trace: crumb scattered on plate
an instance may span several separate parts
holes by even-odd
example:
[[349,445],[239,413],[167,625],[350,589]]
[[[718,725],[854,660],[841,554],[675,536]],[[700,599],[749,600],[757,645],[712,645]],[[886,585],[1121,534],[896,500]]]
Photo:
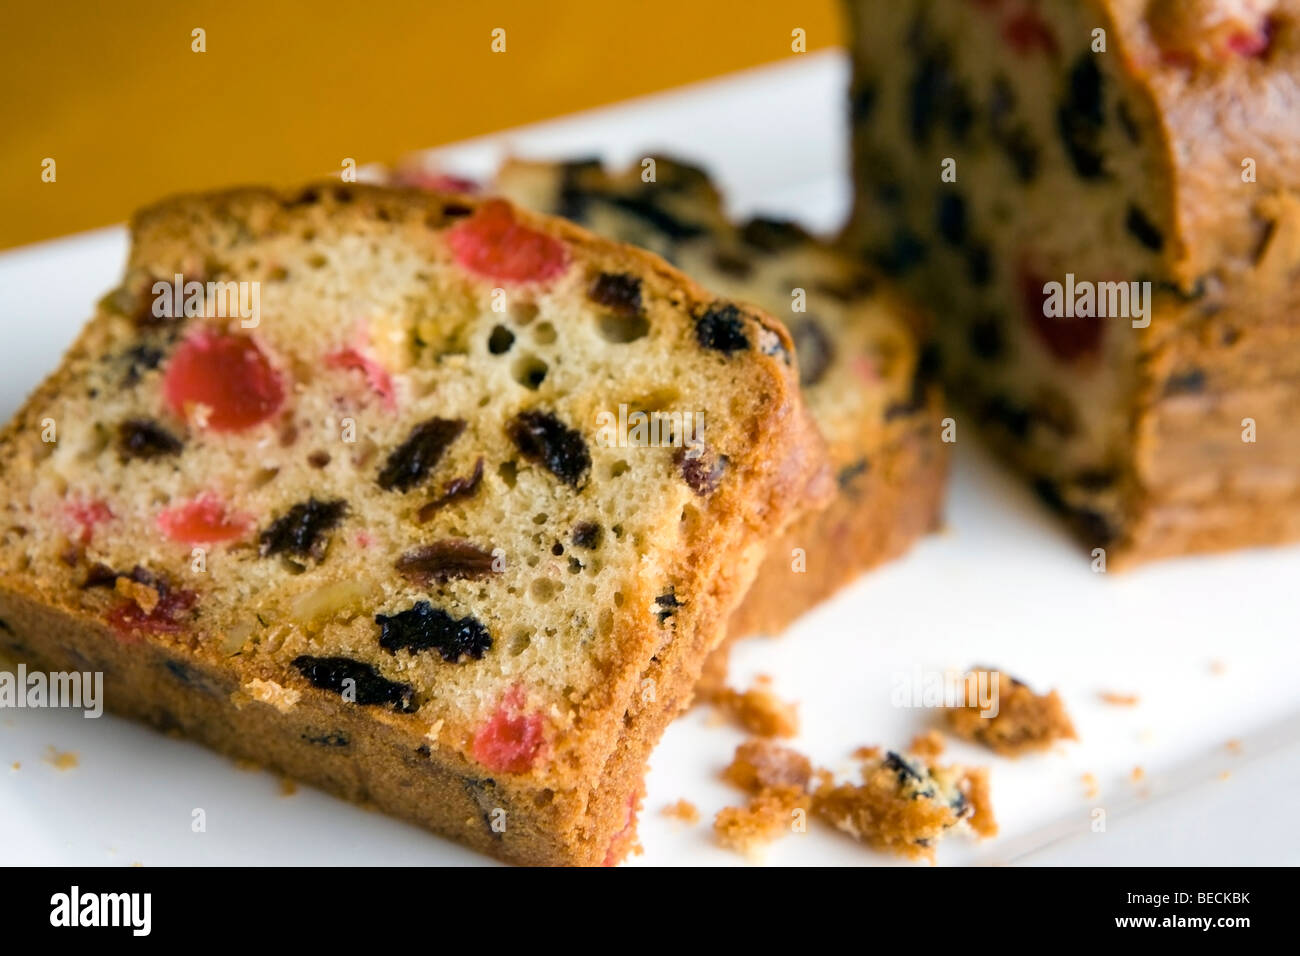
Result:
[[1235,738],[1226,741],[1225,748],[1231,753],[1236,754],[1241,754],[1243,747],[1241,741]]
[[80,764],[76,752],[61,752],[51,745],[47,749],[44,760],[62,772],[75,768]]
[[770,689],[770,679],[760,677],[749,690],[741,692],[726,687],[712,693],[710,698],[715,707],[749,732],[764,737],[793,737],[799,732],[797,705],[780,700]]
[[932,729],[925,733],[914,737],[908,749],[908,753],[927,758],[937,757],[942,754],[946,746],[944,738],[939,731]]
[[1136,783],[1145,779],[1146,774],[1145,770],[1141,765],[1137,765],[1132,769],[1130,776],[1132,781]]
[[700,815],[698,808],[690,801],[683,799],[679,799],[675,803],[665,806],[661,812],[665,816],[693,825],[699,821]]
[[1139,702],[1139,697],[1135,694],[1131,694],[1107,691],[1099,692],[1099,697],[1103,702],[1111,705],[1129,707],[1136,706]]
[[1003,672],[979,669],[968,672],[967,685],[986,686],[990,694],[996,694],[996,713],[986,717],[978,700],[967,706],[949,708],[946,713],[951,730],[960,737],[985,745],[1000,755],[1017,756],[1028,752],[1049,749],[1056,741],[1077,739],[1077,734],[1060,698],[1055,690],[1043,695],[1037,694],[1024,683]]
[[1084,773],[1081,779],[1085,787],[1085,797],[1090,800],[1098,797],[1100,793],[1100,789],[1098,781],[1096,777],[1093,773]]
[[298,785],[294,780],[288,777],[281,777],[279,783],[280,795],[284,797],[289,797],[295,795],[298,790]]

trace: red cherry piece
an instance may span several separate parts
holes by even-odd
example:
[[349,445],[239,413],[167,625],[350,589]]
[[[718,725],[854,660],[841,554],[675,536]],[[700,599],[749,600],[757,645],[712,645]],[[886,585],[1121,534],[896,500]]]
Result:
[[492,279],[515,282],[541,281],[552,278],[564,271],[568,258],[564,244],[548,235],[517,223],[511,206],[502,200],[489,200],[480,205],[472,215],[460,222],[448,232],[447,238],[456,262],[468,271]]
[[108,614],[109,624],[120,637],[131,638],[144,634],[174,634],[184,632],[185,626],[178,619],[182,613],[192,608],[197,602],[197,593],[187,590],[174,590],[161,594],[155,607],[148,614],[134,601],[125,601],[115,606]]
[[77,528],[80,544],[89,544],[98,525],[113,518],[113,514],[107,503],[100,499],[76,499],[68,503],[65,508],[66,515]]
[[168,538],[179,543],[194,544],[227,542],[241,538],[252,524],[252,517],[244,514],[231,513],[217,496],[212,494],[203,494],[191,501],[180,504],[161,513],[158,518],[159,529]]
[[503,698],[491,717],[478,731],[473,742],[474,757],[486,768],[498,772],[522,773],[529,770],[540,755],[543,745],[543,716],[539,713],[523,714],[524,696],[522,687],[516,685]]
[[1275,29],[1274,23],[1271,18],[1265,20],[1257,31],[1239,31],[1234,33],[1227,38],[1226,43],[1228,50],[1237,55],[1249,58],[1263,57],[1270,49]]
[[1003,38],[1018,54],[1027,55],[1039,50],[1054,55],[1060,50],[1057,41],[1049,26],[1035,10],[1024,10],[1004,22],[1002,29]]
[[393,412],[397,407],[395,386],[389,373],[379,362],[366,356],[353,347],[345,347],[326,356],[325,361],[330,368],[357,370],[363,373],[369,386],[374,393],[379,396],[384,407]]
[[1100,350],[1104,328],[1102,319],[1096,316],[1049,316],[1044,313],[1047,295],[1043,290],[1047,280],[1029,271],[1021,269],[1020,283],[1023,306],[1027,320],[1039,339],[1054,357],[1064,362],[1074,362],[1096,355]]
[[188,420],[197,405],[205,406],[207,410],[203,424],[214,431],[231,432],[243,430],[266,420],[275,414],[284,401],[285,393],[280,375],[266,355],[249,336],[210,333],[205,331],[191,336],[180,345],[168,364],[163,383],[164,398],[175,415]]

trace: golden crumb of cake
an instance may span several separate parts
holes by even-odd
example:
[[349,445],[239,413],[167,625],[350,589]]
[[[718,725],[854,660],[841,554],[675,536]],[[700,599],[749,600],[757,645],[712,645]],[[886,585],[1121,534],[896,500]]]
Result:
[[986,687],[990,694],[984,702],[979,701],[981,694],[969,694],[970,705],[950,708],[946,712],[950,729],[958,736],[985,745],[1002,756],[1017,756],[1028,752],[1045,750],[1058,740],[1077,740],[1077,734],[1056,690],[1040,696],[1022,682],[1001,671],[973,670],[966,675],[967,687]]
[[1226,770],[1218,774],[1218,779],[1224,781],[1228,780],[1231,776],[1231,772]]
[[775,743],[768,739],[758,738],[743,743],[737,747],[732,763],[723,770],[723,779],[749,794],[759,794],[763,789],[786,787],[807,788],[813,773],[812,765],[808,758],[795,750]]
[[948,830],[962,822],[983,838],[996,835],[997,827],[991,803],[987,769],[930,766],[889,751],[884,758],[863,767],[861,784],[838,784],[825,779],[813,794],[813,811],[815,815],[872,848],[934,863],[936,841]]
[[1108,691],[1099,692],[1099,697],[1103,702],[1111,705],[1128,707],[1135,706],[1139,703],[1139,697],[1135,694],[1123,693]]
[[797,705],[783,701],[770,690],[770,681],[760,680],[743,693],[726,687],[712,694],[712,702],[718,710],[749,732],[764,737],[793,737],[799,732]]
[[908,753],[925,758],[933,758],[942,754],[946,745],[944,738],[939,731],[932,729],[914,737],[908,749]]
[[232,760],[236,769],[245,772],[259,772],[263,769],[261,764],[255,761],[246,758],[238,757]]
[[60,771],[64,771],[75,768],[79,765],[79,758],[75,752],[61,752],[52,746],[48,746],[45,757],[45,761]]
[[675,803],[665,806],[662,811],[662,815],[693,825],[699,821],[700,815],[698,808],[690,801],[683,799],[679,799]]
[[1100,790],[1098,779],[1093,773],[1084,773],[1081,778],[1082,781],[1085,786],[1085,795],[1087,799],[1094,799],[1099,796]]
[[1211,674],[1215,676],[1220,676],[1228,670],[1226,662],[1216,659],[1210,662],[1209,667]]
[[11,770],[18,771],[21,767],[21,763],[15,760],[11,765]]
[[852,758],[860,761],[873,760],[879,757],[882,752],[881,747],[867,745],[858,747],[851,753]]
[[786,832],[793,832],[801,827],[808,811],[809,797],[806,791],[798,787],[768,787],[761,790],[742,807],[726,807],[719,811],[714,820],[714,835],[722,846],[752,856]]
[[1225,747],[1230,753],[1237,754],[1241,753],[1243,748],[1241,741],[1238,739],[1234,738],[1228,740],[1225,745]]
[[295,781],[288,777],[280,777],[279,784],[280,795],[284,797],[289,797],[295,795],[298,791],[298,787]]
[[1145,779],[1146,774],[1145,770],[1141,765],[1137,765],[1132,770],[1130,776],[1132,781],[1136,783]]

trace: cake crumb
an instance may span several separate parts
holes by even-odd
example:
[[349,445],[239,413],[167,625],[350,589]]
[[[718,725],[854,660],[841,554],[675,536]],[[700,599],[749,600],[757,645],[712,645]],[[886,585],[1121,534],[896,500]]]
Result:
[[991,689],[995,688],[997,713],[990,717],[983,717],[980,703],[947,709],[946,715],[952,731],[960,737],[983,744],[1002,756],[1018,756],[1027,752],[1046,750],[1059,740],[1077,740],[1077,734],[1060,698],[1055,690],[1043,695],[1036,694],[1027,686],[1004,672],[974,670],[966,676],[969,683],[974,678]]
[[232,759],[234,766],[239,770],[243,772],[259,772],[263,769],[261,764],[247,758],[237,757]]
[[688,800],[680,799],[674,803],[665,806],[661,812],[664,816],[679,820],[685,823],[693,825],[699,822],[700,816],[698,808]]
[[723,772],[723,779],[751,795],[756,795],[765,789],[792,787],[806,790],[814,771],[809,759],[799,752],[766,739],[754,739],[737,746],[732,763]]
[[813,814],[872,848],[934,863],[936,842],[947,830],[964,821],[980,836],[991,836],[998,831],[989,799],[988,771],[951,767],[931,767],[889,751],[881,761],[863,767],[861,784],[824,783],[813,793]]
[[809,794],[798,787],[769,787],[752,796],[745,807],[726,807],[719,811],[714,820],[714,833],[720,845],[738,851],[752,858],[789,828],[793,831],[795,822],[807,813]]
[[1235,738],[1226,741],[1225,747],[1231,754],[1240,754],[1243,748],[1240,740]]
[[1145,770],[1141,765],[1137,765],[1132,769],[1130,776],[1132,781],[1136,783],[1142,781],[1146,775]]
[[851,754],[852,758],[861,761],[877,759],[882,752],[880,747],[876,746],[861,746],[856,748]]
[[281,777],[279,780],[279,788],[281,797],[290,797],[294,795],[298,792],[298,786],[295,780],[288,777]]
[[1218,780],[1225,781],[1230,779],[1231,775],[1230,771],[1225,770],[1221,772],[1218,776]]
[[1211,661],[1209,665],[1210,673],[1214,676],[1220,676],[1227,672],[1227,664],[1221,660],[1216,659]]
[[1090,800],[1098,797],[1100,793],[1100,789],[1098,781],[1096,777],[1093,773],[1084,773],[1081,778],[1082,781],[1085,786],[1085,797]]
[[11,765],[11,770],[16,771],[20,770],[21,763],[15,760]]
[[1122,706],[1129,707],[1136,706],[1139,702],[1139,697],[1135,694],[1129,694],[1107,691],[1099,692],[1100,699],[1105,703],[1116,706]]
[[759,678],[749,690],[741,692],[725,687],[712,694],[711,700],[715,707],[749,732],[764,737],[794,737],[798,732],[797,705],[781,701],[770,689],[770,680]]
[[45,760],[61,772],[75,768],[79,765],[79,758],[75,752],[61,752],[51,745],[47,749]]
[[932,729],[923,734],[914,737],[909,747],[908,752],[924,758],[934,758],[942,754],[946,745],[942,734]]

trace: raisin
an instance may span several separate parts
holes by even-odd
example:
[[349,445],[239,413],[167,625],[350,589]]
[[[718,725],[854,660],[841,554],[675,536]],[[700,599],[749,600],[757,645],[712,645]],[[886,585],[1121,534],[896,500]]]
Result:
[[665,625],[669,617],[673,617],[678,609],[685,605],[676,597],[674,589],[670,588],[668,591],[656,597],[655,602],[657,619],[660,625]]
[[936,49],[927,52],[922,56],[908,89],[908,124],[913,141],[919,145],[927,145],[937,124],[942,123],[951,138],[959,143],[965,140],[977,114],[968,90],[957,78],[951,68],[952,58],[948,50]]
[[1113,470],[1103,469],[1087,469],[1076,474],[1072,481],[1075,486],[1085,491],[1094,492],[1104,491],[1112,487],[1117,479],[1117,475]]
[[564,553],[564,546],[558,541],[556,541],[551,548],[551,552],[553,556],[562,556]]
[[965,252],[968,278],[973,285],[981,287],[987,285],[993,276],[993,258],[991,250],[987,243],[976,241],[968,245]]
[[565,483],[577,489],[592,463],[586,443],[580,433],[567,427],[551,411],[529,410],[517,414],[507,426],[507,434],[525,458],[540,463]]
[[814,385],[821,381],[833,361],[835,354],[834,345],[820,323],[813,317],[807,317],[790,323],[789,330],[795,345],[796,357],[798,363],[800,384],[804,386]]
[[1000,425],[1015,437],[1022,440],[1027,437],[1032,423],[1032,417],[1028,411],[1014,404],[1004,396],[996,396],[983,404],[982,417],[987,421]]
[[144,371],[156,369],[161,362],[164,354],[163,350],[155,346],[144,344],[134,345],[123,354],[127,367],[123,385],[127,387],[133,386],[139,382]]
[[379,486],[384,489],[406,491],[423,480],[431,469],[436,466],[450,444],[464,431],[466,424],[463,420],[449,420],[435,417],[416,425],[403,443],[390,454],[378,477]]
[[893,276],[900,276],[910,271],[925,260],[928,251],[924,240],[908,227],[900,225],[894,229],[888,245],[875,251],[873,257],[877,265],[887,274]]
[[599,173],[601,169],[600,159],[585,159],[566,162],[560,167],[560,180],[556,211],[560,215],[578,223],[585,220],[591,194],[582,187],[582,180],[585,174],[593,171]]
[[750,341],[745,331],[743,313],[735,304],[723,302],[719,303],[715,302],[707,307],[703,314],[697,317],[695,327],[697,340],[702,347],[717,350],[727,354],[750,348]]
[[319,735],[311,735],[303,734],[300,738],[309,743],[317,746],[332,747],[345,747],[349,745],[349,739],[345,734],[339,731],[336,731]]
[[417,547],[402,554],[396,562],[396,568],[404,576],[414,581],[425,584],[434,581],[441,583],[454,579],[471,579],[480,578],[491,573],[493,558],[492,554],[467,541],[459,539],[446,539]]
[[1055,481],[1048,477],[1039,475],[1033,479],[1032,487],[1037,496],[1050,510],[1060,513],[1068,512],[1069,508]]
[[192,670],[184,664],[178,661],[170,660],[165,660],[165,668],[182,684],[190,685],[197,682],[202,683],[202,678]]
[[939,195],[936,207],[936,219],[938,231],[946,241],[955,246],[959,246],[965,241],[967,230],[967,212],[965,200],[958,192],[946,191]]
[[687,485],[699,496],[706,497],[716,491],[725,472],[729,461],[727,456],[714,454],[709,448],[700,447],[697,457],[690,457],[688,449],[684,446],[678,448],[674,454],[674,463],[678,466]]
[[330,454],[325,451],[321,450],[308,454],[307,461],[310,466],[317,469],[323,468],[329,464],[331,460]]
[[417,523],[425,523],[440,509],[456,501],[473,497],[481,482],[484,470],[484,460],[480,455],[470,475],[463,477],[457,477],[447,482],[440,497],[427,503],[418,510],[416,518]]
[[866,121],[874,111],[878,98],[878,88],[875,83],[862,77],[857,77],[856,88],[852,91],[850,100],[851,116],[855,124]]
[[129,572],[120,572],[102,563],[96,563],[89,570],[81,588],[109,587],[113,589],[119,577],[126,578],[136,583],[152,588],[161,596],[166,596],[171,590],[170,580],[139,565],[134,566]]
[[1057,112],[1058,126],[1065,149],[1078,175],[1085,179],[1098,179],[1107,176],[1099,143],[1104,127],[1102,74],[1092,54],[1086,52],[1076,62],[1069,74],[1067,95]]
[[340,498],[323,502],[313,497],[304,502],[294,505],[283,515],[274,521],[260,536],[260,553],[264,557],[285,553],[300,557],[321,557],[324,549],[323,535],[338,524],[347,511],[347,503]]
[[132,419],[121,422],[118,427],[118,444],[120,450],[125,457],[149,460],[172,455],[179,454],[183,447],[182,442],[161,426],[152,421],[143,419]]
[[836,478],[838,486],[842,489],[846,489],[860,476],[869,472],[869,463],[867,459],[863,458],[841,468],[837,474]]
[[583,522],[574,527],[572,533],[572,540],[574,545],[589,550],[593,550],[599,547],[603,536],[602,528],[594,522]]
[[604,201],[627,213],[631,214],[667,237],[674,240],[681,240],[694,238],[704,234],[706,230],[699,224],[685,221],[668,212],[655,203],[652,197],[598,194],[593,197]]
[[741,239],[752,248],[765,253],[773,253],[790,250],[808,242],[810,238],[807,232],[797,224],[788,220],[765,217],[755,217],[744,223],[740,230]]
[[1196,394],[1205,390],[1207,378],[1204,370],[1199,368],[1191,368],[1171,375],[1166,382],[1164,390],[1164,395]]
[[1005,348],[1004,338],[1000,322],[996,316],[986,316],[973,322],[968,331],[969,348],[976,357],[986,361],[995,361],[1003,355]]
[[435,608],[427,601],[418,601],[410,608],[393,615],[376,615],[375,620],[380,626],[379,644],[383,649],[394,653],[401,648],[416,652],[432,649],[437,650],[445,661],[456,664],[465,655],[478,661],[492,647],[492,639],[486,627],[470,615],[457,620],[441,608]]
[[1032,183],[1038,176],[1040,152],[1038,145],[1028,127],[1022,123],[996,134],[998,143],[1010,162],[1019,181],[1026,184]]
[[625,317],[635,317],[642,314],[643,310],[641,279],[633,275],[621,273],[600,273],[588,289],[587,295],[590,300],[606,307],[616,314]]
[[362,705],[386,705],[401,713],[412,713],[417,709],[413,702],[414,688],[409,684],[392,681],[385,678],[371,665],[345,657],[319,657],[303,655],[292,660],[292,665],[315,687],[345,695],[354,703]]
[[883,766],[896,774],[900,784],[905,784],[909,778],[918,783],[925,783],[926,779],[924,775],[898,754],[889,750],[883,762]]
[[1163,232],[1135,205],[1130,204],[1127,210],[1125,221],[1125,227],[1141,244],[1152,251],[1159,252],[1163,248],[1164,242]]
[[753,268],[752,262],[742,256],[723,250],[719,250],[714,253],[712,261],[714,269],[733,278],[742,279],[748,278],[752,274]]
[[512,346],[515,340],[515,335],[509,329],[502,325],[496,325],[489,336],[488,343],[489,352],[494,355],[500,355],[506,353]]

